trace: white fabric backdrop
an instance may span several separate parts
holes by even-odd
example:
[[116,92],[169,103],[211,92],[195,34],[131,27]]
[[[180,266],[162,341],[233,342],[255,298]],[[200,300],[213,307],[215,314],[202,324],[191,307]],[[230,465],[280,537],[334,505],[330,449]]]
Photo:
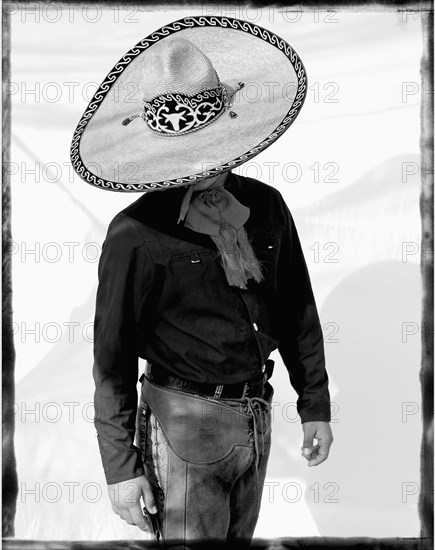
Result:
[[18,6],[12,9],[12,149],[13,297],[16,355],[16,447],[19,483],[16,537],[36,539],[103,539],[144,538],[143,533],[114,516],[109,503],[92,420],[92,331],[99,251],[109,222],[117,212],[140,196],[99,191],[81,181],[72,171],[68,150],[75,126],[101,80],[127,50],[158,27],[186,15],[202,13],[240,17],[274,31],[292,44],[306,65],[309,82],[307,102],[294,125],[277,143],[237,171],[276,186],[283,194],[295,218],[309,268],[324,331],[333,410],[332,426],[335,439],[328,462],[311,469],[300,455],[302,432],[294,407],[296,397],[279,356],[275,355],[273,447],[256,537],[301,536],[418,536],[419,445],[421,433],[419,380],[421,317],[419,184],[421,176],[419,150],[420,60],[422,45],[420,16],[405,13],[283,12],[272,8],[229,13],[215,6],[186,11],[142,12],[132,9],[62,8],[33,10]]

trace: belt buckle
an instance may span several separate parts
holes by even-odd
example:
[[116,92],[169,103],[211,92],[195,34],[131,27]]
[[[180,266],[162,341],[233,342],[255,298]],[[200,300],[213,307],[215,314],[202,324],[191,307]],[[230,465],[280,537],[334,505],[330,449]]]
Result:
[[224,386],[225,385],[217,385],[215,390],[214,397],[215,398],[219,398],[221,396]]
[[243,390],[241,399],[248,397],[249,386],[249,382],[245,382]]

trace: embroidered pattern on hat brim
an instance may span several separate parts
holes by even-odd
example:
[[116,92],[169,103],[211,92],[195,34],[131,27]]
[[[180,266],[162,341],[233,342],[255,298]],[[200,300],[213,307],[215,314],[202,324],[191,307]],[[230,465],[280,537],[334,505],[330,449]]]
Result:
[[[106,190],[122,192],[141,192],[189,184],[237,167],[267,148],[283,134],[295,120],[305,101],[307,90],[307,81],[305,69],[298,55],[286,41],[270,31],[251,23],[233,18],[213,16],[190,16],[164,26],[145,38],[126,53],[111,71],[95,93],[87,108],[76,127],[71,144],[70,153],[73,168],[84,181],[90,184]],[[84,130],[113,85],[126,68],[138,55],[160,40],[166,38],[170,35],[189,28],[207,26],[225,28],[229,27],[252,35],[267,42],[277,48],[286,55],[292,65],[298,80],[296,95],[289,110],[281,122],[272,133],[256,146],[245,153],[230,161],[221,165],[185,178],[178,178],[150,183],[122,183],[104,179],[95,175],[87,169],[80,155],[79,148],[80,140]]]

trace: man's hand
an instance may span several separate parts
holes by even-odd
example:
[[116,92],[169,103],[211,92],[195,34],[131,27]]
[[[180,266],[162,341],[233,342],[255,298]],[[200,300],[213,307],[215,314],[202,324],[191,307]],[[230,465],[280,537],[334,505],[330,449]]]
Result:
[[[310,421],[302,424],[304,435],[303,447],[301,447],[302,455],[309,461],[307,466],[316,466],[326,460],[328,456],[330,447],[333,441],[333,436],[329,422],[323,421]],[[317,439],[318,444],[314,445],[314,439]]]
[[134,525],[146,532],[150,532],[150,528],[143,514],[139,498],[143,497],[146,509],[152,514],[157,512],[153,495],[150,485],[145,475],[141,475],[132,479],[109,485],[108,489],[113,511],[129,524]]

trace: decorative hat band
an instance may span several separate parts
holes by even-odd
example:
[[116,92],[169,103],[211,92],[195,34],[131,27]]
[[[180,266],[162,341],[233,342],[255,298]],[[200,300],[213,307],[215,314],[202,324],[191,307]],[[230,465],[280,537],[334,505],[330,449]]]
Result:
[[[170,92],[159,95],[148,101],[144,99],[142,111],[127,118],[122,121],[123,126],[129,124],[134,118],[141,117],[155,134],[166,136],[175,136],[184,135],[201,129],[218,119],[232,104],[235,93],[245,86],[240,81],[236,90],[229,92],[217,77],[219,84],[216,88],[210,88],[193,95],[189,95],[179,92]],[[233,119],[238,115],[231,110],[228,115]]]

